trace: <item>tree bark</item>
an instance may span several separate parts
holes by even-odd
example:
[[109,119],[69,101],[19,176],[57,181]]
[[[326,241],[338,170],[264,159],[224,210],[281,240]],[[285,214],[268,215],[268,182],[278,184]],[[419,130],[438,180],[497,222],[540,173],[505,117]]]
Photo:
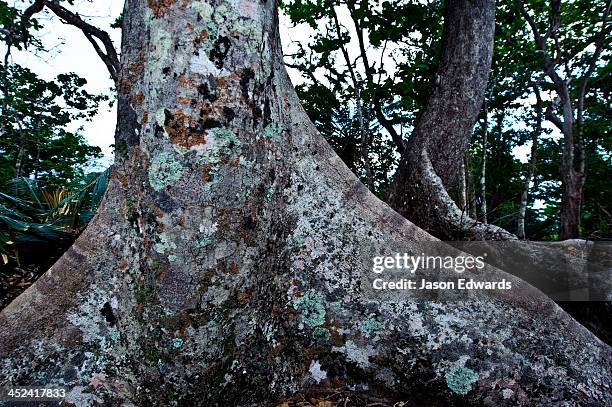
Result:
[[[77,405],[160,405],[253,406],[334,394],[389,405],[400,401],[416,405],[428,404],[432,398],[451,404],[548,405],[559,403],[609,405],[612,351],[529,284],[490,267],[474,278],[511,280],[512,291],[473,291],[460,300],[433,299],[426,293],[409,292],[401,301],[384,301],[368,296],[361,284],[375,254],[398,250],[420,254],[434,239],[379,201],[356,179],[309,122],[283,67],[275,3],[258,1],[227,2],[127,0],[125,8],[116,141],[119,147],[108,192],[95,218],[67,253],[38,281],[0,313],[0,385],[67,386],[67,402]],[[426,148],[421,150],[427,170],[431,170]]]
[[473,218],[477,217],[476,212],[476,201],[475,186],[474,186],[472,174],[470,173],[471,163],[470,154],[468,150],[466,153],[464,162],[465,162],[467,186],[467,191],[466,193],[468,201],[468,215]]
[[562,193],[560,217],[560,229],[559,240],[574,239],[580,237],[582,191],[585,180],[585,174],[579,172],[571,168],[566,165],[562,165]]
[[386,201],[401,214],[429,232],[441,238],[456,239],[516,239],[514,235],[496,226],[482,223],[464,214],[450,197],[447,190],[457,182],[457,176],[463,159],[469,146],[472,130],[483,102],[485,88],[492,60],[495,11],[495,0],[456,0],[446,2],[442,45],[443,53],[437,73],[437,85],[430,96],[402,156]]

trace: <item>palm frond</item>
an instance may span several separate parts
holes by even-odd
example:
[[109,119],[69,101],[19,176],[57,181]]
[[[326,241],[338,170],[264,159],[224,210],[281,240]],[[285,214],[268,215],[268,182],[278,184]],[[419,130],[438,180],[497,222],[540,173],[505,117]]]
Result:
[[85,185],[79,188],[73,186],[73,190],[64,187],[51,190],[47,190],[37,181],[25,178],[15,178],[6,184],[6,192],[0,192],[0,254],[2,258],[1,264],[6,264],[10,258],[19,263],[19,248],[29,247],[39,245],[58,245],[76,237],[93,217],[99,205],[108,185],[111,170],[110,168],[98,174],[92,174],[87,180]]

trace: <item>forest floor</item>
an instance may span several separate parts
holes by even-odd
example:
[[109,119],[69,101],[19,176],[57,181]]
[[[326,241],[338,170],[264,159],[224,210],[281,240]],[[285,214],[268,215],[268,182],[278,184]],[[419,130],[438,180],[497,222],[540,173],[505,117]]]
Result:
[[23,268],[17,267],[8,267],[0,268],[0,310],[7,306],[10,302],[18,296],[37,280],[38,277],[47,270],[38,265],[28,265]]

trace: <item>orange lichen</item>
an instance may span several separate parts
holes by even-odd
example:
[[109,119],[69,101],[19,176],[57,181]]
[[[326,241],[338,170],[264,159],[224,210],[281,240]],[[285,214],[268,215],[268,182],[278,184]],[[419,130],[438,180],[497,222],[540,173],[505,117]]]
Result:
[[156,276],[156,281],[159,282],[163,281],[166,277],[170,271],[170,269],[166,267],[165,267],[158,271],[158,272]]
[[198,47],[209,37],[209,33],[205,30],[201,30],[194,38],[193,40],[193,44],[197,47]]
[[212,168],[210,166],[206,166],[203,170],[202,178],[205,182],[209,182],[211,179],[212,178],[210,173]]
[[187,88],[195,88],[195,87],[191,82],[184,74],[180,74],[178,78],[178,81],[181,86]]
[[[160,208],[156,206],[152,206],[151,209],[157,219],[160,219],[164,217],[165,215],[164,211]],[[160,230],[163,230],[164,226],[162,225],[160,225]]]
[[232,274],[237,274],[239,273],[239,269],[238,265],[234,262],[233,261],[229,267],[229,272]]
[[178,109],[166,115],[166,120],[164,124],[164,128],[169,137],[172,144],[187,148],[197,145],[206,143],[207,133],[204,131],[195,130],[194,125],[196,124],[194,119],[186,114],[181,110]]
[[128,181],[127,176],[123,174],[117,173],[116,177],[122,187],[126,187],[128,183]]
[[177,0],[148,0],[148,4],[150,9],[152,10],[154,15],[158,18],[162,16],[168,12],[170,8]]
[[122,92],[126,94],[130,93],[133,84],[144,71],[144,63],[145,59],[144,52],[141,51],[138,56],[137,62],[129,65],[123,74],[123,78],[120,82],[119,87]]
[[141,91],[136,94],[131,96],[131,101],[134,106],[140,106],[144,102],[145,96],[143,92]]

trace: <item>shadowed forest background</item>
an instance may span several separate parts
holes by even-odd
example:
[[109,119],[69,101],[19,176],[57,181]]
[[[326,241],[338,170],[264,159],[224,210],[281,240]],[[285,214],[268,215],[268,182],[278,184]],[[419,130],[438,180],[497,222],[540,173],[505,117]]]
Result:
[[[610,136],[610,60],[608,18],[610,3],[605,1],[501,1],[497,3],[493,62],[479,119],[473,130],[470,146],[449,193],[467,217],[502,228],[525,240],[559,240],[562,187],[568,169],[563,164],[566,137],[560,119],[564,114],[560,86],[546,72],[552,68],[568,92],[573,114],[572,137],[576,154],[571,165],[584,182],[579,189],[579,234],[570,238],[609,240],[612,221],[610,195],[612,188],[612,140]],[[285,64],[301,78],[296,88],[309,117],[349,168],[380,198],[386,201],[402,151],[432,89],[437,86],[436,68],[442,51],[443,1],[364,1],[354,2],[292,1],[280,5],[292,32],[302,32],[301,40],[285,39]],[[37,37],[45,19],[21,19],[28,2],[0,2],[0,37],[3,55],[0,76],[0,307],[5,305],[44,272],[70,246],[94,214],[106,188],[109,171],[91,172],[92,164],[102,156],[100,148],[88,145],[82,129],[68,130],[73,122],[87,120],[106,104],[114,102],[115,94],[90,94],[84,89],[87,80],[67,71],[48,82],[29,69],[14,62],[11,54],[14,50],[51,54],[57,50],[46,50]],[[121,30],[121,15],[112,27],[99,27],[104,30]],[[15,26],[23,23],[22,38],[15,38]],[[453,239],[464,239],[464,233],[450,230]],[[547,45],[544,52],[537,36]]]

